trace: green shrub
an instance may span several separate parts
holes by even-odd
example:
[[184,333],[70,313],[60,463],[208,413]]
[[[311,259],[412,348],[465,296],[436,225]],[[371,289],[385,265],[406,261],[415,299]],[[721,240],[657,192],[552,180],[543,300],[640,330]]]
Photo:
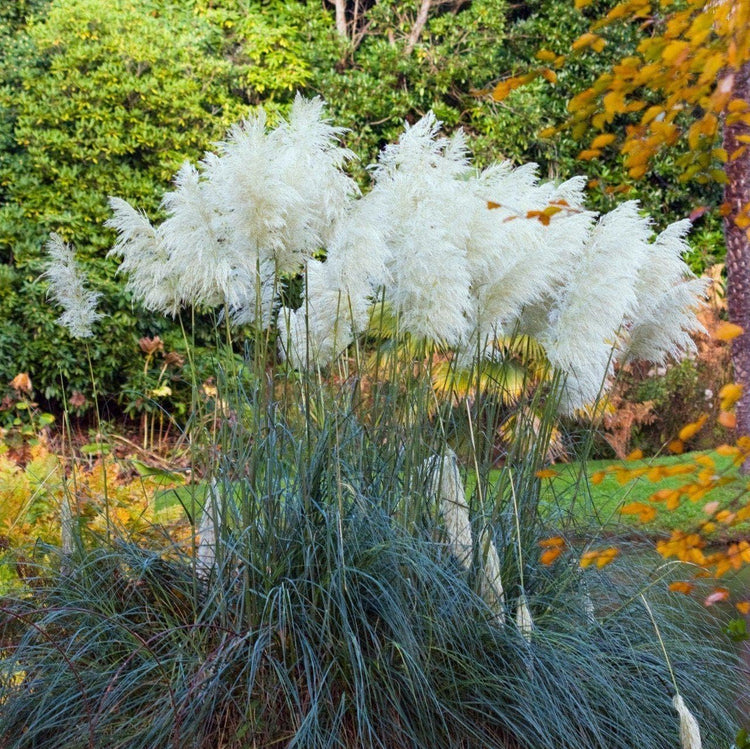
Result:
[[115,263],[104,258],[114,238],[102,225],[109,215],[108,195],[125,195],[142,209],[154,212],[173,173],[186,157],[197,157],[260,97],[286,99],[309,75],[283,28],[272,33],[260,9],[245,15],[230,37],[219,19],[191,3],[181,7],[153,1],[54,0],[40,15],[2,41],[5,53],[0,62],[0,217],[0,313],[5,321],[0,335],[0,380],[9,380],[20,371],[30,372],[39,395],[59,403],[76,390],[91,395],[91,374],[85,351],[54,324],[57,313],[45,303],[46,286],[40,282],[44,244],[52,230],[74,243],[94,286],[103,293],[102,311],[108,316],[88,351],[99,392],[111,396],[138,389],[141,363],[136,342],[144,335],[160,335],[171,347],[181,346],[180,327],[142,311],[114,280]]

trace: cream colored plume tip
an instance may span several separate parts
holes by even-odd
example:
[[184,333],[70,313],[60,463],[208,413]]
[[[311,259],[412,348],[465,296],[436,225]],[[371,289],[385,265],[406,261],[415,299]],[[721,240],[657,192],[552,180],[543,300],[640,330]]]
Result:
[[673,705],[679,715],[680,721],[680,736],[682,749],[702,749],[702,745],[699,725],[695,717],[689,710],[680,694],[676,694],[673,699]]

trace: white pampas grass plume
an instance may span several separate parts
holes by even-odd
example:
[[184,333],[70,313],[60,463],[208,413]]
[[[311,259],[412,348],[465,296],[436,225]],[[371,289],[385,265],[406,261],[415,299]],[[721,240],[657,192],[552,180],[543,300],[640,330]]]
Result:
[[385,148],[374,171],[374,187],[361,201],[384,227],[383,233],[387,248],[386,265],[389,281],[384,287],[385,299],[399,315],[400,328],[418,338],[454,345],[460,344],[470,333],[472,309],[471,290],[472,280],[466,257],[470,218],[481,201],[467,188],[469,171],[464,136],[460,133],[450,139],[436,137],[440,124],[430,112],[412,127],[407,127],[398,142]]
[[505,621],[504,604],[504,590],[501,575],[501,567],[498,552],[489,532],[486,528],[481,535],[480,546],[483,557],[483,573],[481,587],[485,599],[489,599],[495,612],[498,624],[503,625]]
[[469,569],[471,565],[472,547],[472,538],[469,511],[455,453],[447,448],[443,458],[434,458],[428,461],[430,493],[438,498],[451,550],[464,568]]
[[699,725],[695,717],[687,707],[681,695],[678,692],[673,699],[673,705],[679,716],[680,720],[680,736],[682,749],[702,749],[702,744]]
[[208,487],[201,517],[197,532],[199,542],[196,551],[196,573],[201,577],[208,577],[216,561],[217,530],[216,523],[219,518],[220,502],[216,480],[212,479]]
[[109,201],[113,215],[104,225],[117,231],[117,241],[107,255],[123,258],[117,272],[127,274],[126,288],[150,310],[175,316],[180,306],[179,277],[175,275],[169,262],[169,254],[148,219],[124,200],[112,196]]
[[602,216],[590,234],[576,276],[569,281],[550,313],[551,327],[541,338],[552,365],[567,375],[561,406],[563,410],[571,412],[594,401],[605,386],[614,364],[612,353],[626,317],[633,315],[638,303],[635,291],[636,275],[648,255],[651,232],[648,220],[638,216],[638,203],[631,201]]
[[52,233],[46,247],[49,258],[47,269],[43,275],[50,283],[49,296],[63,308],[63,313],[56,321],[67,329],[74,338],[85,338],[92,337],[92,325],[103,316],[95,310],[100,294],[87,289],[85,277],[75,260],[72,248],[63,242],[61,236]]
[[516,620],[517,627],[524,638],[529,642],[531,641],[534,625],[526,594],[522,593],[519,597],[517,605]]
[[638,300],[637,311],[629,325],[629,340],[626,354],[629,361],[638,359],[662,364],[670,357],[678,358],[683,354],[695,351],[695,343],[690,332],[706,332],[695,315],[695,309],[700,306],[705,295],[709,281],[705,279],[696,279],[683,260],[683,255],[689,248],[685,237],[691,225],[689,219],[671,224],[653,242],[646,262],[639,271],[636,286]]

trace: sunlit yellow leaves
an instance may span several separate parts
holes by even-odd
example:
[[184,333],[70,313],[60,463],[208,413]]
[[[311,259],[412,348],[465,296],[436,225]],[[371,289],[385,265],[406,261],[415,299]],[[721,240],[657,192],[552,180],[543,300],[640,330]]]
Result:
[[689,440],[694,436],[702,429],[707,420],[708,416],[704,414],[695,422],[689,424],[682,428],[679,433],[679,438],[683,443]]
[[740,452],[739,448],[733,445],[724,444],[716,447],[716,452],[720,455],[726,457],[733,457],[737,456]]
[[736,608],[741,614],[746,615],[750,614],[750,602],[746,601],[740,601],[735,604]]
[[722,387],[719,392],[720,406],[721,410],[727,411],[733,407],[736,402],[740,399],[743,389],[742,385],[738,383],[729,383]]
[[698,533],[692,533],[688,534],[681,531],[673,531],[669,540],[661,540],[656,543],[657,550],[661,556],[667,559],[674,557],[682,561],[695,563],[701,565],[705,564],[706,558],[702,550],[705,546],[706,542]]
[[593,473],[591,477],[591,483],[595,485],[600,485],[603,481],[606,475],[606,471],[600,470]]
[[555,470],[550,468],[546,468],[536,472],[536,476],[539,478],[555,478],[559,473]]
[[722,322],[717,328],[715,334],[715,339],[722,341],[730,341],[739,336],[744,332],[741,326],[735,324],[730,322]]
[[577,158],[584,161],[591,160],[598,158],[602,154],[601,150],[597,149],[584,149],[578,154]]
[[656,507],[637,501],[635,502],[630,502],[621,508],[620,512],[625,515],[638,515],[640,522],[647,523],[654,519],[657,513]]
[[537,76],[536,72],[531,72],[520,76],[511,77],[496,84],[492,92],[492,98],[496,101],[502,101],[513,91],[521,86],[533,81]]
[[618,548],[612,547],[604,549],[590,550],[584,553],[581,557],[580,564],[581,568],[586,568],[592,565],[596,565],[600,569],[611,563],[615,559],[619,552]]
[[668,443],[667,448],[671,453],[676,454],[682,454],[684,451],[684,443],[680,440],[673,440]]
[[653,493],[649,498],[650,501],[657,502],[665,502],[666,509],[669,511],[675,510],[680,504],[680,499],[682,495],[679,489],[662,489]]
[[627,461],[634,461],[643,459],[644,455],[642,449],[637,449],[629,453],[625,459]]
[[596,52],[600,52],[603,50],[606,43],[604,39],[598,35],[591,32],[587,32],[582,35],[573,43],[572,48],[575,51],[580,51],[587,48],[591,48]]
[[615,141],[617,136],[611,133],[605,133],[600,135],[593,139],[590,147],[593,149],[600,149],[605,147],[611,144]]

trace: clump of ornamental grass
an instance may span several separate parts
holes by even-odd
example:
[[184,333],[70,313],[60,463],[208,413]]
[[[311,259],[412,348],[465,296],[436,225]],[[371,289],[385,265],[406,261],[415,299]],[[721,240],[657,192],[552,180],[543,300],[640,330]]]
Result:
[[[303,440],[281,414],[269,409],[261,383],[244,404],[255,423],[226,423],[222,456],[213,468],[214,480],[194,501],[214,515],[213,535],[203,556],[179,548],[149,549],[121,538],[105,544],[78,543],[60,564],[65,573],[39,564],[33,594],[3,599],[0,674],[0,743],[7,747],[243,747],[279,745],[307,747],[550,747],[661,748],[678,744],[679,718],[673,707],[673,672],[683,699],[704,727],[705,746],[723,746],[731,731],[725,691],[732,689],[727,653],[698,636],[687,601],[664,600],[646,576],[624,561],[584,577],[575,564],[541,565],[533,533],[519,540],[517,507],[530,498],[508,496],[496,483],[483,486],[500,494],[483,505],[476,490],[468,496],[458,525],[446,516],[444,501],[465,473],[452,455],[438,456],[418,432],[406,443],[384,444],[381,431],[365,429],[348,400],[330,398],[322,420],[310,415]],[[489,538],[497,552],[495,579],[503,577],[504,597],[488,594],[483,542]],[[523,604],[533,625],[515,618]],[[529,484],[517,466],[518,491]],[[638,595],[644,591],[651,604],[647,611]]]
[[[478,174],[471,166],[463,136],[441,139],[437,120],[429,114],[380,155],[370,191],[361,196],[342,168],[350,156],[323,115],[321,102],[297,99],[288,121],[269,131],[261,115],[240,125],[197,167],[183,166],[163,204],[166,220],[158,227],[121,199],[113,199],[115,248],[130,289],[147,307],[175,315],[182,307],[217,308],[228,336],[247,334],[245,362],[226,360],[212,418],[191,415],[190,440],[196,447],[193,493],[179,495],[196,532],[190,544],[147,547],[112,531],[94,545],[76,525],[57,567],[38,562],[32,593],[2,600],[0,744],[9,747],[317,747],[661,748],[675,745],[690,716],[706,728],[705,746],[723,746],[730,735],[731,654],[692,631],[675,602],[661,601],[659,585],[622,559],[601,572],[582,573],[574,542],[553,566],[544,565],[538,541],[551,535],[539,514],[539,481],[559,414],[594,400],[606,386],[614,363],[633,354],[659,359],[691,349],[689,331],[699,327],[691,310],[703,288],[680,260],[686,225],[675,225],[656,238],[632,202],[601,218],[584,209],[581,178],[558,185],[539,183],[533,167],[494,166]],[[535,342],[544,376],[507,388],[516,337]],[[514,440],[501,455],[496,444],[512,416]],[[385,318],[395,321],[387,337],[377,328]],[[654,281],[652,262],[666,271]]]

